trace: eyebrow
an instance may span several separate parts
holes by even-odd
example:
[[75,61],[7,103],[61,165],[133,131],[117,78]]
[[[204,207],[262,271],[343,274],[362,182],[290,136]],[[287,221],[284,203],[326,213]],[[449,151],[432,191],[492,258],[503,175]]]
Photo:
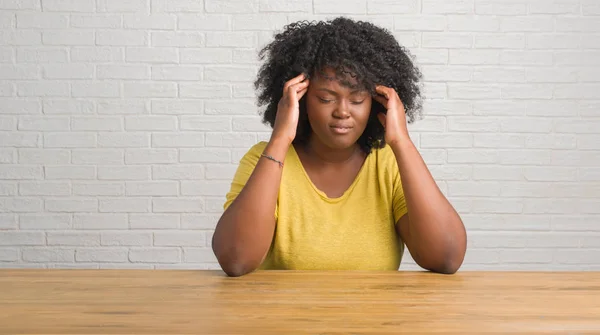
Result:
[[[319,88],[318,91],[324,91],[337,96],[338,94],[338,93],[332,90],[330,90],[326,88]],[[350,95],[354,94],[366,92],[365,90],[360,90],[356,89],[356,90],[351,91]]]

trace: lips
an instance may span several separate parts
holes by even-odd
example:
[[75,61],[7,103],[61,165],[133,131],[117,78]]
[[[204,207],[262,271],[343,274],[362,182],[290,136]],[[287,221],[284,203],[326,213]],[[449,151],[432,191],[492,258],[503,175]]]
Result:
[[344,134],[349,132],[352,130],[353,126],[345,124],[333,124],[335,125],[331,125],[330,128],[334,133],[340,134]]

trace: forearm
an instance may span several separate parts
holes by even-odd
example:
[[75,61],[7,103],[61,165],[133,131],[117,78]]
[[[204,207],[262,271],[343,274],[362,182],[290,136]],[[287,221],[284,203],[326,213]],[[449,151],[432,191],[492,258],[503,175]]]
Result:
[[[221,266],[226,273],[233,276],[239,276],[255,270],[260,265],[269,249],[275,229],[275,208],[283,169],[275,162],[261,157],[241,192],[223,214],[217,224],[213,238],[213,249]],[[267,146],[265,152],[280,161],[284,160],[289,144],[275,141],[270,142]]]
[[460,217],[453,207],[440,190],[417,149],[410,139],[406,138],[391,145],[398,164],[406,203],[409,215],[408,226],[403,229],[408,236],[407,245],[416,262],[425,268],[440,272],[455,272],[462,262],[466,249],[466,234],[464,226]]

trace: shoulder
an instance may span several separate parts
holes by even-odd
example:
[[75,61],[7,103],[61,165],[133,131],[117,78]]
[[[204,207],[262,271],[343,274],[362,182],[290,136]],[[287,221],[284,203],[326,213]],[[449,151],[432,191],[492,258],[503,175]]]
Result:
[[267,142],[263,141],[259,141],[261,142],[256,143],[250,147],[241,159],[241,163],[243,162],[250,163],[253,165],[255,165],[267,146]]
[[371,153],[375,158],[377,162],[378,166],[383,167],[392,168],[397,167],[396,158],[394,153],[390,146],[386,144],[383,148],[373,149]]

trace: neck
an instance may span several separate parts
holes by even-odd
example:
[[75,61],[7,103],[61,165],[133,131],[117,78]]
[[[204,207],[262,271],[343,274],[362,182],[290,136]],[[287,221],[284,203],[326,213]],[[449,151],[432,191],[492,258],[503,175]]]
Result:
[[312,135],[308,142],[304,148],[307,154],[311,156],[315,159],[323,163],[328,164],[340,164],[344,163],[348,161],[360,153],[360,148],[358,144],[356,144],[348,148],[342,149],[332,149],[324,145],[320,142]]

